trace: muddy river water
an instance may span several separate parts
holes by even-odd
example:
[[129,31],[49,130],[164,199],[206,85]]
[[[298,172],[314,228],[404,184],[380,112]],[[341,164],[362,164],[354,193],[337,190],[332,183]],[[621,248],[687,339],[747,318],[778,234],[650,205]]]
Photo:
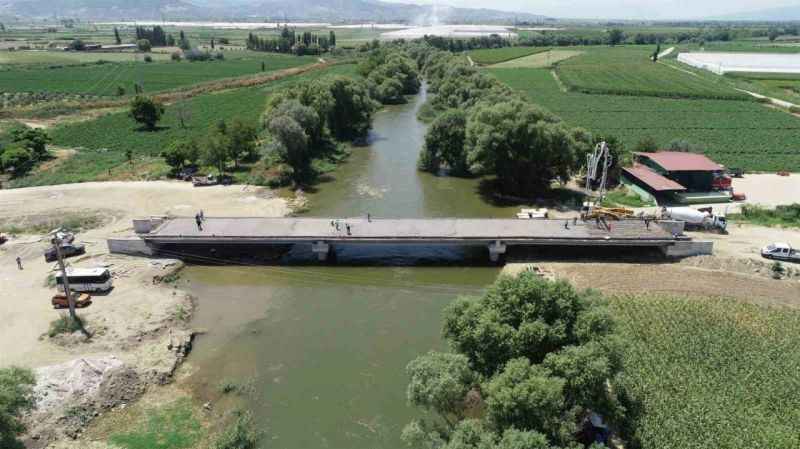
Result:
[[[293,449],[338,448],[403,448],[400,436],[403,426],[421,412],[407,405],[405,365],[417,355],[445,347],[440,335],[442,309],[459,294],[478,294],[495,279],[499,269],[485,264],[486,254],[475,255],[471,266],[448,265],[447,258],[474,256],[457,251],[419,248],[392,253],[379,259],[368,251],[350,248],[337,251],[337,265],[324,266],[304,265],[189,267],[183,277],[183,286],[198,297],[199,306],[192,325],[209,330],[199,339],[189,360],[192,374],[190,384],[207,397],[222,381],[245,381],[252,387],[242,400],[266,435],[261,447]],[[378,217],[510,217],[516,208],[495,206],[481,198],[478,180],[438,177],[416,171],[416,161],[424,139],[425,127],[415,116],[427,97],[424,90],[404,105],[387,107],[376,114],[368,146],[355,149],[350,159],[309,195],[312,206],[308,216],[351,217],[369,214]],[[418,266],[420,261],[439,261],[435,266]]]

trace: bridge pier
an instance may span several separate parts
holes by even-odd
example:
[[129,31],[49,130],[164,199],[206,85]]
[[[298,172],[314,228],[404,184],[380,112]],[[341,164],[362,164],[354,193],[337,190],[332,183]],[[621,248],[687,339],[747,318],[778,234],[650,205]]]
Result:
[[507,245],[499,240],[496,241],[488,245],[489,253],[490,258],[491,262],[498,262],[501,254],[505,254],[507,249]]
[[321,241],[317,241],[312,244],[312,252],[316,254],[320,262],[324,262],[327,258],[330,251],[330,246],[327,242]]

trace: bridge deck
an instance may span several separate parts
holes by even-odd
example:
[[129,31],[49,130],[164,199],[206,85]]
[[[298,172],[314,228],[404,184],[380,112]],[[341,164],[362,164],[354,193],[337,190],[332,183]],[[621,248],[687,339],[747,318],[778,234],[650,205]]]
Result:
[[[368,221],[364,218],[340,220],[339,231],[331,223],[332,219],[316,218],[207,218],[199,230],[193,218],[177,218],[169,219],[148,234],[141,235],[143,239],[156,243],[162,242],[195,241],[212,242],[229,241],[233,242],[292,243],[315,241],[366,243],[480,243],[498,240],[515,244],[559,242],[581,244],[600,244],[645,245],[661,246],[673,244],[676,238],[660,226],[654,223],[647,227],[644,222],[636,220],[610,221],[610,231],[592,221],[585,222],[579,221],[575,225],[571,219],[566,229],[564,220],[475,219],[375,219]],[[346,224],[350,224],[350,235],[346,229]]]

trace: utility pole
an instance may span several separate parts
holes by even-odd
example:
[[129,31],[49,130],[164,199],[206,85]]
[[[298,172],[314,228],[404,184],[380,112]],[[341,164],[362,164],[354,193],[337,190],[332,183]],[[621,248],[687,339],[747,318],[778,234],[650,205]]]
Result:
[[70,290],[68,278],[61,250],[61,240],[55,232],[52,240],[56,253],[62,277],[62,283],[68,302],[70,319],[74,321],[77,320],[75,309],[75,302]]
[[66,269],[61,251],[61,244],[62,242],[56,231],[53,236],[52,242],[55,248],[58,261],[62,277],[62,281],[65,293],[67,297],[70,319],[72,322],[77,323],[81,331],[86,336],[87,340],[92,335],[84,328],[83,324],[76,315],[75,308],[76,308],[75,301],[70,288]]

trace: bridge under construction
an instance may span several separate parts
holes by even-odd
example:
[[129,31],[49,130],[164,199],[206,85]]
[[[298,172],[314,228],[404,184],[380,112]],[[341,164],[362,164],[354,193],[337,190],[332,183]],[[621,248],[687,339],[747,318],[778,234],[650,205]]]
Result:
[[246,248],[283,247],[301,244],[309,245],[320,261],[325,261],[334,248],[341,245],[382,245],[386,246],[419,245],[484,246],[491,261],[497,261],[511,247],[562,246],[591,248],[604,247],[621,247],[658,248],[671,257],[711,253],[711,242],[696,242],[683,235],[683,223],[673,221],[645,221],[636,219],[603,222],[559,219],[528,220],[522,219],[480,219],[446,218],[419,219],[319,218],[207,217],[198,224],[195,218],[176,218],[152,217],[133,221],[136,237],[129,239],[113,239],[108,242],[111,252],[174,256],[181,253],[181,248],[242,246]]

